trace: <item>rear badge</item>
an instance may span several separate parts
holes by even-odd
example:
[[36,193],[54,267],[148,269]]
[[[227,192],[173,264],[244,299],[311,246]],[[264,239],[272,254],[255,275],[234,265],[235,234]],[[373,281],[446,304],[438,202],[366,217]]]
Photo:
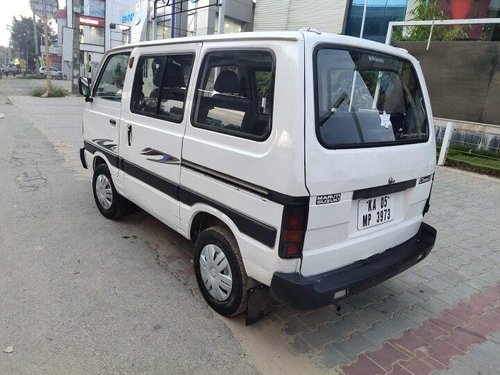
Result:
[[422,184],[430,181],[432,176],[433,175],[427,175],[429,176],[421,177],[419,180],[419,184]]
[[335,194],[324,195],[318,196],[316,198],[316,205],[320,205],[327,204],[335,203],[339,202],[341,197],[341,193],[337,193]]

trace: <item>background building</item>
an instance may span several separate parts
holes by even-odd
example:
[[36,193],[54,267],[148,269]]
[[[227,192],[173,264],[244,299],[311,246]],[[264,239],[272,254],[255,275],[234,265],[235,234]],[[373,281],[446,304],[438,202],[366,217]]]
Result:
[[[100,62],[106,50],[121,45],[148,40],[187,36],[212,34],[218,31],[218,16],[220,1],[216,0],[101,0],[66,0],[66,10],[57,18],[59,42],[61,49],[63,74],[72,72],[73,48],[73,37],[79,38],[79,70],[81,75],[90,76]],[[224,28],[224,33],[251,31],[253,26],[254,4],[253,0],[226,0]],[[77,33],[74,26],[79,23]]]
[[[258,0],[256,4],[254,24],[254,31],[291,30],[298,30],[302,28],[311,27],[322,31],[356,36],[360,35],[364,4],[364,0],[339,0],[335,1],[327,0]],[[399,21],[411,18],[410,12],[419,0],[367,0],[367,10],[363,38],[384,42],[388,24],[391,21]],[[444,14],[444,18],[456,19],[463,18],[485,18],[500,17],[500,0],[439,0],[438,3]],[[482,35],[483,28],[479,25],[476,32],[472,32],[470,36]],[[498,35],[498,28],[491,27],[491,34]],[[493,35],[493,40],[497,40]]]

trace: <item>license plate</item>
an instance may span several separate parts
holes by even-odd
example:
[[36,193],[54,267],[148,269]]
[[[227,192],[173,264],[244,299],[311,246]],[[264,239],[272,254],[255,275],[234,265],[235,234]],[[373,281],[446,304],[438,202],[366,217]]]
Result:
[[393,195],[382,195],[384,196],[375,197],[367,199],[363,199],[358,202],[358,230],[361,230],[385,223],[393,220]]

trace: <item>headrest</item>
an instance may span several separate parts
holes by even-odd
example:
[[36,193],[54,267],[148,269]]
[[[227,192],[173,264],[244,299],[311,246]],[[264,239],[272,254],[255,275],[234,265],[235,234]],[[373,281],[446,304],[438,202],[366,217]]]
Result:
[[225,70],[220,72],[215,82],[214,86],[214,90],[221,93],[231,93],[235,94],[239,93],[239,82],[238,75],[234,72],[229,70]]
[[172,88],[177,87],[177,88],[186,87],[185,83],[183,71],[179,65],[169,62],[166,67],[166,74],[165,78],[164,87]]

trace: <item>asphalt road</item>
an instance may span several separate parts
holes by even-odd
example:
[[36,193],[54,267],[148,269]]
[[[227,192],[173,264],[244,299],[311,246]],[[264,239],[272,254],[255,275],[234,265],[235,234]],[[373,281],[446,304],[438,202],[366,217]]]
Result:
[[[159,264],[156,253],[147,242],[130,232],[129,226],[104,219],[89,198],[89,182],[77,177],[63,162],[51,143],[12,105],[0,104],[0,110],[5,116],[0,122],[0,249],[0,374],[94,374],[133,373],[218,374],[225,373],[252,374],[257,373],[226,326],[175,277]],[[2,353],[8,346],[14,346],[11,354]]]

